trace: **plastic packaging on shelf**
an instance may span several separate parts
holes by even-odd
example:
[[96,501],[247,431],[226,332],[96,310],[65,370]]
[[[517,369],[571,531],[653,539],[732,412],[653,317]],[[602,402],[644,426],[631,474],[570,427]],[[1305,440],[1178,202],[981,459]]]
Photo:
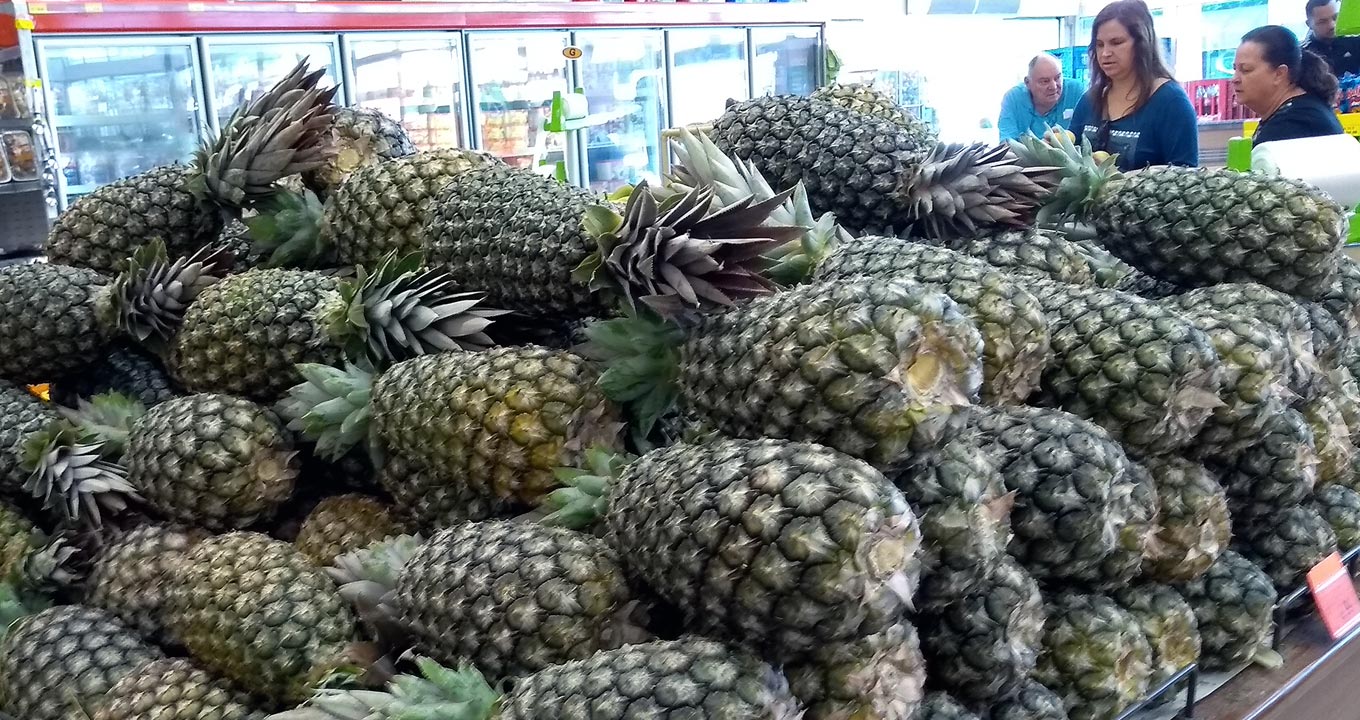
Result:
[[7,161],[4,153],[0,153],[0,184],[11,182],[13,178]]
[[0,134],[0,146],[3,146],[3,154],[8,162],[12,179],[16,181],[24,181],[37,180],[41,175],[41,171],[34,142],[30,133],[25,131],[9,131]]
[[[22,76],[17,75],[10,78],[11,94],[12,100],[17,111],[17,116],[21,118],[29,117],[31,114],[28,101],[28,89],[26,79]],[[0,82],[4,82],[1,78]]]
[[0,76],[0,118],[19,118],[20,116],[13,92],[12,85],[8,76]]

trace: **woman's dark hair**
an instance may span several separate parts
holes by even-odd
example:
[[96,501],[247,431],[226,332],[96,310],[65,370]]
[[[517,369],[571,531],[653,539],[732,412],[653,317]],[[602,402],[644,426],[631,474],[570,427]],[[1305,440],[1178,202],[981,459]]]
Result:
[[1273,67],[1288,67],[1290,81],[1305,92],[1330,105],[1334,104],[1339,90],[1339,82],[1325,60],[1310,50],[1302,48],[1295,34],[1287,28],[1276,25],[1267,25],[1251,30],[1243,36],[1242,41],[1254,43],[1260,47],[1262,58]]
[[1092,75],[1091,94],[1103,114],[1111,82],[1100,66],[1097,55],[1097,36],[1101,26],[1110,21],[1120,22],[1134,42],[1134,68],[1138,92],[1133,108],[1136,112],[1150,97],[1158,79],[1174,79],[1161,55],[1150,10],[1144,0],[1117,0],[1101,9],[1094,20],[1088,54]]

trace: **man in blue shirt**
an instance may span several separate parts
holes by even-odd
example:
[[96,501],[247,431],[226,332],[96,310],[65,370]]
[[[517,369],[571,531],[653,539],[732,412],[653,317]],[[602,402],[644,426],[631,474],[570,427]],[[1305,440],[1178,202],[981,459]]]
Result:
[[1029,133],[1041,138],[1050,126],[1067,127],[1075,107],[1086,89],[1080,81],[1063,79],[1061,63],[1053,56],[1044,52],[1032,59],[1024,82],[1008,91],[1003,100],[998,123],[1001,142],[1020,138]]

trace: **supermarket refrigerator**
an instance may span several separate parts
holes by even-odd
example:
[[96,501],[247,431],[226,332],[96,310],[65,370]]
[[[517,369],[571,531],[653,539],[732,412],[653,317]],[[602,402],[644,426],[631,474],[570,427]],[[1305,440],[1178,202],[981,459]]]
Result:
[[419,150],[430,150],[448,147],[469,147],[471,140],[467,125],[462,35],[455,32],[433,33],[393,33],[350,35],[342,39],[342,48],[346,62],[346,81],[352,104],[380,111],[402,124]]
[[588,101],[588,126],[584,130],[579,172],[585,186],[593,191],[606,192],[645,180],[656,183],[660,173],[661,131],[669,126],[664,33],[658,30],[591,30],[573,32],[573,44],[580,56],[572,61],[573,80],[584,92]]
[[203,39],[204,71],[207,87],[208,114],[214,132],[219,131],[237,108],[261,96],[300,61],[306,59],[311,69],[325,69],[321,86],[340,85],[335,101],[343,105],[348,101],[342,79],[338,36],[322,34],[288,34],[284,35],[247,35],[213,36]]
[[676,127],[710,123],[722,114],[728,100],[749,100],[752,92],[747,30],[743,28],[686,28],[667,31],[669,61],[671,125]]
[[567,139],[563,134],[548,132],[544,126],[550,118],[554,93],[568,91],[572,88],[567,59],[571,42],[570,31],[474,31],[466,33],[469,85],[474,146],[500,158],[513,166],[538,170],[563,161]]

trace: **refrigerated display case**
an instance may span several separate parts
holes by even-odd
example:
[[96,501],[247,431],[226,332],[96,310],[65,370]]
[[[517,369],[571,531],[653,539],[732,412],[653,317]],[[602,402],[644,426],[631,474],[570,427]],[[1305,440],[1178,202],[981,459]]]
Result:
[[739,28],[692,28],[671,30],[667,33],[670,58],[670,90],[671,126],[681,126],[710,122],[722,114],[728,100],[745,100],[751,97],[751,78],[747,45],[747,30]]
[[666,83],[664,59],[664,37],[661,31],[627,30],[577,31],[572,37],[582,56],[573,61],[575,80],[587,97],[591,121],[586,131],[583,159],[585,184],[589,189],[606,192],[644,179],[655,183],[660,177],[661,130],[669,125],[666,115]]
[[349,71],[348,83],[354,104],[383,112],[403,125],[418,149],[429,150],[444,147],[466,147],[470,140],[466,127],[462,38],[458,33],[437,33],[426,35],[404,34],[400,35],[358,36],[346,42]]
[[56,197],[56,166],[50,151],[49,129],[46,122],[30,31],[31,21],[22,7],[0,1],[0,265],[37,253],[46,234]]
[[824,66],[821,28],[811,27],[765,27],[750,30],[753,59],[752,63],[754,92],[756,96],[775,94],[808,95],[820,84]]
[[41,39],[37,44],[37,56],[49,113],[48,118],[56,136],[56,161],[61,170],[62,206],[104,184],[145,171],[162,164],[189,160],[205,130],[197,47],[192,39],[141,36],[103,39],[98,45],[70,39]]
[[[259,97],[304,58],[312,69],[326,69],[322,85],[340,85],[340,72],[338,35],[295,35],[210,37],[204,43],[207,60],[206,67],[214,130],[218,131],[238,107]],[[335,101],[345,103],[342,87]]]
[[570,32],[564,31],[506,32],[467,32],[468,56],[475,59],[470,66],[473,115],[477,146],[517,167],[536,168],[559,159],[564,149],[563,136],[545,131],[544,124],[549,119],[554,92],[567,91],[570,86],[565,50],[570,46]]

